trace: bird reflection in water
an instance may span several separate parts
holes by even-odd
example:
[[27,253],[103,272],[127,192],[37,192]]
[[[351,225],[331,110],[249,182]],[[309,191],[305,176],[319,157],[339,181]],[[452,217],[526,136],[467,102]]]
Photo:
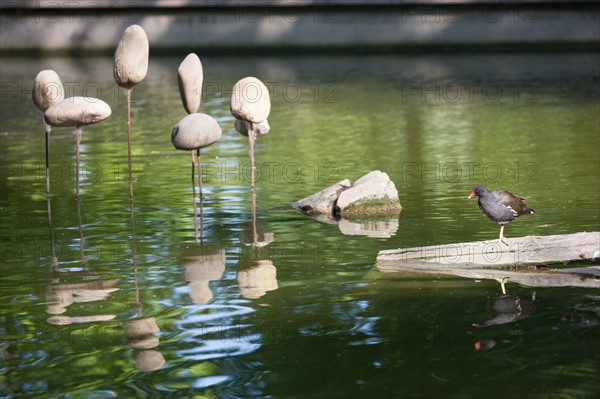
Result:
[[[530,299],[512,295],[502,295],[490,299],[486,306],[486,310],[492,317],[481,324],[475,322],[472,327],[481,328],[485,328],[515,322],[528,317],[535,309],[535,291]],[[496,341],[491,339],[475,341],[474,346],[476,350],[481,350],[490,349],[496,346]]]

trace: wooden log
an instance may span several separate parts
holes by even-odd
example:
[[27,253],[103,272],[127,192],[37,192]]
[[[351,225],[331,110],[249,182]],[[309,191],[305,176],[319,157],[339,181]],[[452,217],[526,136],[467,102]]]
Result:
[[564,269],[533,270],[519,267],[525,265],[544,265],[600,258],[600,232],[546,236],[535,236],[507,239],[507,245],[494,241],[483,241],[380,251],[375,267],[384,272],[415,272],[452,275],[475,279],[502,279],[528,286],[553,287],[572,286],[590,288],[600,288],[600,266],[580,267]]
[[505,244],[495,240],[459,243],[401,249],[385,250],[380,251],[377,257],[377,266],[391,268],[395,266],[400,267],[406,263],[425,262],[456,267],[481,266],[530,265],[539,265],[557,263],[564,263],[581,260],[592,259],[600,257],[600,232],[584,232],[571,234],[544,236],[530,236],[515,238],[507,238]]

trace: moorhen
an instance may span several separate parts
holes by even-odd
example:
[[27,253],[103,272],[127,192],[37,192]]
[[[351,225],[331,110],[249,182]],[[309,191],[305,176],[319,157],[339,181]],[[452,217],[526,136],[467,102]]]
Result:
[[528,208],[524,202],[525,198],[511,193],[504,190],[497,190],[490,192],[484,185],[475,186],[468,197],[468,200],[474,196],[479,196],[478,203],[479,207],[487,217],[501,226],[499,240],[505,243],[503,233],[504,225],[522,215],[535,213],[533,209]]

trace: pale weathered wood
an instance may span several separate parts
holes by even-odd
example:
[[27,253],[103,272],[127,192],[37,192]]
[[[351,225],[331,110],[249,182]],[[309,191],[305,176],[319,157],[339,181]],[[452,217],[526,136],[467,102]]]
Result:
[[496,240],[459,243],[401,249],[387,250],[380,251],[377,258],[377,265],[387,265],[402,264],[406,262],[421,262],[434,263],[459,267],[471,265],[488,266],[521,265],[534,265],[559,263],[596,258],[600,257],[600,232],[585,232],[563,235],[539,236],[530,236],[515,238],[506,238],[506,245]]
[[566,269],[555,269],[535,270],[519,267],[525,265],[538,265],[562,263],[592,259],[600,257],[600,232],[545,236],[535,236],[507,239],[507,245],[494,241],[485,241],[379,251],[376,266],[382,272],[418,272],[438,274],[446,274],[475,279],[508,279],[507,281],[529,286],[545,286],[549,287],[566,286],[573,286],[591,288],[600,288],[600,266],[582,267]]

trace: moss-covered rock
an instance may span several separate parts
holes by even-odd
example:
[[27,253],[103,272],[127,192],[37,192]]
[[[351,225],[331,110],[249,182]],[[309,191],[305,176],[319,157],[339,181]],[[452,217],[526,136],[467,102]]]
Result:
[[364,217],[385,214],[390,215],[399,214],[402,208],[399,201],[398,192],[394,184],[389,178],[387,173],[376,170],[361,177],[348,189],[340,193],[336,203],[335,212],[344,217]]

